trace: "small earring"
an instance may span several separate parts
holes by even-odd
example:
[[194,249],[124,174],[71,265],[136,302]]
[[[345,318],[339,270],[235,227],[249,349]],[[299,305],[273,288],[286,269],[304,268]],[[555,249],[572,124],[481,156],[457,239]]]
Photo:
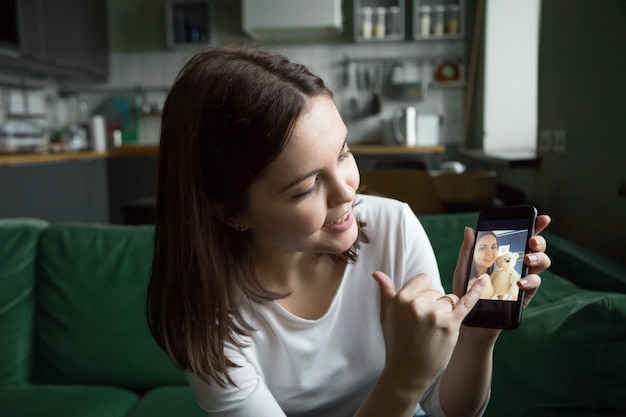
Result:
[[236,223],[235,225],[235,229],[240,232],[246,231],[248,228],[247,226],[241,223]]

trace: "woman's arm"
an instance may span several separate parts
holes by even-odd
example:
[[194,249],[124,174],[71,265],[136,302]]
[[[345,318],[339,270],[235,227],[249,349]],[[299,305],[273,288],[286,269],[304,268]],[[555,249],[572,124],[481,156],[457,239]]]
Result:
[[[463,417],[480,415],[486,406],[490,390],[493,364],[493,352],[500,330],[494,329],[473,328],[462,326],[457,343],[441,379],[440,392],[440,400],[447,417]],[[529,245],[532,252],[525,256],[525,263],[530,267],[528,276],[519,281],[518,285],[525,291],[524,307],[528,304],[542,282],[537,274],[548,268],[551,262],[545,253],[546,243],[542,237],[534,236],[529,241]],[[471,255],[474,238],[472,230],[468,228],[465,232],[464,240],[460,250],[457,266],[454,278],[454,293],[463,294],[463,289],[466,266]],[[550,224],[550,218],[544,215],[538,217],[535,227],[538,234]],[[462,297],[460,302],[464,301]]]
[[413,415],[418,403],[440,375],[450,360],[458,339],[462,320],[478,300],[484,285],[483,280],[478,281],[469,291],[460,298],[453,294],[449,295],[450,300],[444,299],[439,291],[432,289],[432,279],[426,274],[421,274],[410,280],[397,292],[391,279],[382,272],[376,272],[372,275],[380,287],[381,297],[381,325],[385,341],[386,357],[384,368],[378,380],[357,412],[356,417],[376,416],[399,417],[409,417]]

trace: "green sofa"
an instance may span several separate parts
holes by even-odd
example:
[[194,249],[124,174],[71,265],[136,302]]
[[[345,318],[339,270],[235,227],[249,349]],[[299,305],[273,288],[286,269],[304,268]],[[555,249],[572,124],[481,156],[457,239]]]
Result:
[[[151,337],[145,320],[145,293],[150,270],[153,228],[149,226],[129,226],[47,222],[35,219],[0,219],[0,398],[0,417],[143,417],[188,417],[204,415],[197,405],[182,373],[173,366]],[[493,389],[487,416],[624,416],[626,412],[626,268],[557,236],[546,233],[554,266],[543,274],[542,290],[525,313],[520,328],[502,333],[496,349]],[[476,213],[423,216],[422,220],[435,248],[445,285],[449,289],[464,225],[475,225]]]

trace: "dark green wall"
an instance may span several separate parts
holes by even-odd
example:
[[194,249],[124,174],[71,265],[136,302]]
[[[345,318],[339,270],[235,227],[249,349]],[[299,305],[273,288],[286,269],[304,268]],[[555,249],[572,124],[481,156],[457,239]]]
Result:
[[626,198],[618,195],[619,184],[626,180],[626,48],[626,1],[620,0],[589,1],[585,0],[543,0],[539,82],[539,129],[566,128],[567,134],[565,154],[550,154],[542,157],[542,167],[537,172],[534,196],[555,217],[552,229],[626,264]]

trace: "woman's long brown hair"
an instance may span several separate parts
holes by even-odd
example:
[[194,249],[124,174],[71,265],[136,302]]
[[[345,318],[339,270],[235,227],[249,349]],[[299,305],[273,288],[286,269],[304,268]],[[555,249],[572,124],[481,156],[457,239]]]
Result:
[[[193,372],[209,383],[213,380],[221,386],[234,383],[228,372],[234,365],[224,354],[225,342],[241,346],[245,337],[253,331],[239,311],[240,302],[246,298],[261,302],[276,299],[279,295],[266,291],[257,283],[251,271],[248,232],[236,231],[224,221],[225,214],[235,216],[245,208],[248,189],[258,176],[280,153],[308,99],[318,95],[333,96],[321,79],[314,75],[305,67],[276,54],[254,49],[222,47],[199,52],[188,61],[179,74],[166,99],[162,117],[157,194],[157,209],[153,267],[148,292],[148,312],[150,329],[155,339],[169,355],[176,366]],[[345,262],[355,260],[359,240],[349,251],[335,258]]]

